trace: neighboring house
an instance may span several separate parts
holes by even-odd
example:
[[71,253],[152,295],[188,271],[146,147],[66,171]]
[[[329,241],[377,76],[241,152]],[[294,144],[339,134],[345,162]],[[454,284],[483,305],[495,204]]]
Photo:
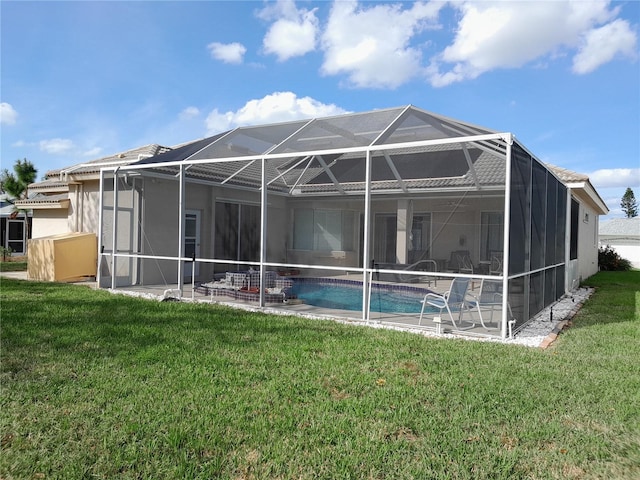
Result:
[[101,169],[126,165],[169,150],[169,148],[156,145],[147,145],[141,147],[98,159],[47,172],[44,180],[29,185],[29,199],[16,203],[22,208],[29,208],[33,212],[31,235],[33,239],[60,234],[81,232],[98,234],[99,230],[100,187],[99,182]]
[[640,217],[634,217],[632,218],[622,218],[612,219],[601,223],[599,231],[599,242],[600,246],[611,246],[621,257],[630,261],[633,268],[640,268]]
[[[100,287],[145,287],[177,285],[181,292],[185,282],[208,283],[222,275],[231,278],[240,270],[295,272],[302,276],[360,279],[364,307],[358,316],[367,321],[386,319],[369,306],[367,294],[379,273],[392,274],[427,260],[435,271],[419,274],[428,279],[451,279],[462,274],[500,282],[507,295],[501,297],[499,336],[505,337],[512,310],[516,330],[547,306],[578,285],[579,281],[597,272],[598,217],[609,211],[585,175],[543,164],[510,133],[494,131],[412,107],[405,107],[259,126],[241,127],[136,161],[105,166],[92,193],[102,200],[99,211],[86,212],[82,222],[99,230]],[[99,204],[87,201],[73,208],[81,211]],[[261,290],[255,300],[261,307],[267,302]]]
[[[8,201],[10,197],[4,193],[0,195],[0,245],[6,248],[10,248],[13,256],[25,255],[26,249],[26,243],[31,234],[31,230],[25,222],[25,212],[16,212],[14,205]],[[29,226],[31,226],[32,220],[32,212],[26,209]]]

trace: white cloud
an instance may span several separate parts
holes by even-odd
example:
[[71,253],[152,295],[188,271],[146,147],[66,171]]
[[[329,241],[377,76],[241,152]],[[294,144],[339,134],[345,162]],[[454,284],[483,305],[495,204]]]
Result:
[[612,169],[600,169],[588,174],[590,181],[596,188],[629,187],[640,187],[640,168],[614,168]]
[[14,125],[17,120],[18,114],[11,104],[4,102],[0,103],[0,125]]
[[39,147],[41,151],[51,154],[64,154],[69,152],[75,148],[74,144],[71,140],[67,139],[55,138],[56,139],[43,140],[39,142]]
[[583,47],[573,59],[573,72],[580,74],[589,73],[620,55],[635,59],[637,56],[636,48],[637,42],[637,35],[631,28],[628,22],[624,20],[618,19],[600,28],[594,29],[586,33]]
[[208,45],[208,48],[211,54],[212,58],[228,63],[235,64],[242,64],[246,51],[246,47],[240,43],[235,42],[233,43],[225,44],[217,42],[213,42]]
[[410,80],[422,70],[422,50],[409,44],[414,36],[427,28],[436,28],[437,14],[445,3],[437,2],[426,3],[418,2],[411,4],[411,8],[403,10],[400,4],[376,4],[370,8],[361,7],[355,0],[338,1],[333,4],[327,26],[322,37],[322,45],[325,55],[321,71],[325,75],[347,74],[351,84],[357,87],[394,88]]
[[238,110],[222,113],[215,109],[207,116],[206,123],[208,134],[219,133],[237,126],[275,123],[302,119],[343,114],[348,112],[333,104],[324,104],[310,97],[298,98],[293,92],[276,92],[261,99],[251,100]]
[[284,61],[296,56],[301,56],[314,50],[316,46],[319,27],[319,22],[315,14],[316,10],[297,9],[293,0],[280,0],[274,4],[270,4],[259,12],[257,16],[270,21],[275,20],[263,39],[263,46],[266,53],[276,55],[279,61]]
[[200,113],[199,109],[196,107],[191,106],[186,108],[180,112],[179,117],[179,119],[183,121],[192,119],[198,116]]
[[88,157],[96,158],[102,153],[103,149],[100,147],[95,147],[83,152],[83,156]]
[[[631,50],[635,51],[636,39],[627,22],[615,19],[620,9],[609,9],[609,0],[598,0],[586,2],[577,1],[513,2],[487,1],[472,1],[451,3],[462,14],[454,41],[433,59],[428,69],[428,78],[433,86],[443,86],[456,82],[475,78],[488,71],[500,68],[517,68],[535,60],[539,61],[556,58],[574,52],[574,71],[582,73],[592,70],[614,58],[618,52],[628,55]],[[609,35],[608,41],[602,41],[603,35]]]

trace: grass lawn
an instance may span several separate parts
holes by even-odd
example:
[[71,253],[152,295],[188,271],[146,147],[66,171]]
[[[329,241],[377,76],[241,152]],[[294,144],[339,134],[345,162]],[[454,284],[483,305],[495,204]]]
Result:
[[87,287],[1,279],[1,324],[0,479],[154,478],[303,479],[512,479],[640,478],[640,271],[628,272],[602,272],[586,282],[598,288],[566,332],[547,350],[492,343],[427,338],[412,334],[339,324],[334,322],[265,315],[185,302],[155,302],[91,290]]
[[0,261],[0,271],[10,272],[11,271],[27,271],[27,261],[20,259],[18,260],[12,260],[4,262],[5,261]]

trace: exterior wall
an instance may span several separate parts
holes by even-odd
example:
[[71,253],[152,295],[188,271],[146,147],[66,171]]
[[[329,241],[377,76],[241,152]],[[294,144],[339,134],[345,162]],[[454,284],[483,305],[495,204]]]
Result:
[[[481,213],[487,211],[504,211],[504,198],[492,198],[474,199],[463,206],[459,206],[459,211],[453,213],[441,206],[442,201],[421,199],[414,200],[411,208],[413,215],[431,213],[431,238],[429,242],[431,246],[429,258],[435,260],[442,269],[446,269],[453,251],[466,250],[470,252],[474,265],[478,265],[480,257],[480,245]],[[353,251],[323,252],[287,249],[287,261],[291,263],[315,265],[321,263],[325,265],[352,267],[358,266],[361,259],[361,253],[356,240]],[[353,210],[359,215],[363,213],[363,202],[356,200],[346,201],[342,199],[336,201],[324,199],[306,200],[297,199],[288,201],[289,219],[289,245],[293,244],[293,208],[332,209]],[[404,204],[396,200],[374,200],[372,202],[372,229],[371,256],[377,260],[375,243],[381,241],[375,237],[375,224],[377,215],[397,215],[399,207],[401,212]],[[404,232],[398,232],[398,244],[404,239]],[[358,225],[355,235],[359,238],[362,234]],[[408,262],[396,261],[400,263]]]
[[[144,183],[144,206],[142,214],[141,253],[149,255],[177,257],[179,252],[178,242],[179,214],[179,182],[170,180],[145,178]],[[200,228],[199,258],[214,259],[215,219],[215,206],[217,201],[240,203],[259,204],[260,193],[224,187],[187,183],[185,190],[185,210],[195,210],[199,212]],[[286,200],[282,197],[271,196],[268,201],[267,224],[267,244],[266,259],[271,262],[282,262],[286,260],[286,231],[287,227]],[[146,284],[177,283],[177,261],[145,259],[141,261],[141,283]],[[200,262],[196,271],[195,281],[210,281],[214,274],[214,267],[212,262]]]
[[[142,227],[140,253],[147,255],[168,256],[174,257],[178,255],[178,249],[177,240],[179,224],[178,214],[179,210],[179,182],[170,180],[144,178],[143,207],[141,217]],[[148,259],[142,259],[141,264],[140,280],[142,284],[156,284],[175,283],[177,279],[177,262]]]
[[[117,211],[114,215],[114,199],[112,183],[112,179],[105,179],[105,187],[103,211],[103,225],[101,243],[106,255],[101,260],[99,276],[100,286],[110,286],[112,273],[114,267],[108,254],[113,251],[113,234],[114,216],[117,220],[116,248],[118,253],[133,253],[137,251],[138,239],[139,197],[137,184],[126,184],[119,180],[118,187]],[[138,281],[138,263],[132,258],[119,257],[115,259],[115,266],[116,286],[130,285]]]
[[37,238],[70,232],[68,220],[68,211],[61,209],[44,209],[40,210],[33,210],[31,238]]
[[70,188],[69,196],[70,200],[69,224],[74,232],[85,232],[98,234],[99,228],[98,224],[100,203],[99,192],[99,180],[86,181],[81,185],[77,185]]
[[598,239],[599,219],[598,214],[584,203],[580,202],[580,213],[578,225],[578,273],[581,280],[588,278],[598,272]]
[[287,205],[287,199],[283,197],[271,195],[268,199],[267,222],[267,233],[266,231],[267,244],[266,257],[267,261],[277,263],[285,263],[287,260],[287,233],[289,221]]
[[[432,215],[432,237],[434,246],[432,256],[434,259],[449,262],[452,251],[461,250],[467,250],[470,252],[473,264],[476,265],[479,259],[479,243],[474,240],[479,238],[479,230],[476,235],[476,212],[470,210],[453,213],[453,215],[449,212],[434,212]],[[478,212],[477,225],[479,229],[479,214]]]

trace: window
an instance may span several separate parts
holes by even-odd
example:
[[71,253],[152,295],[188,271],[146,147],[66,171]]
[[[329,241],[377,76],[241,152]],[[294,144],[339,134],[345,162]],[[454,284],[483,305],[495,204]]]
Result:
[[572,199],[571,202],[571,211],[570,252],[570,259],[572,260],[577,259],[578,255],[578,242],[579,210],[579,206],[578,202]]
[[293,241],[293,248],[299,250],[336,251],[348,251],[353,250],[354,230],[354,213],[350,211],[319,209],[300,208],[294,210]]

